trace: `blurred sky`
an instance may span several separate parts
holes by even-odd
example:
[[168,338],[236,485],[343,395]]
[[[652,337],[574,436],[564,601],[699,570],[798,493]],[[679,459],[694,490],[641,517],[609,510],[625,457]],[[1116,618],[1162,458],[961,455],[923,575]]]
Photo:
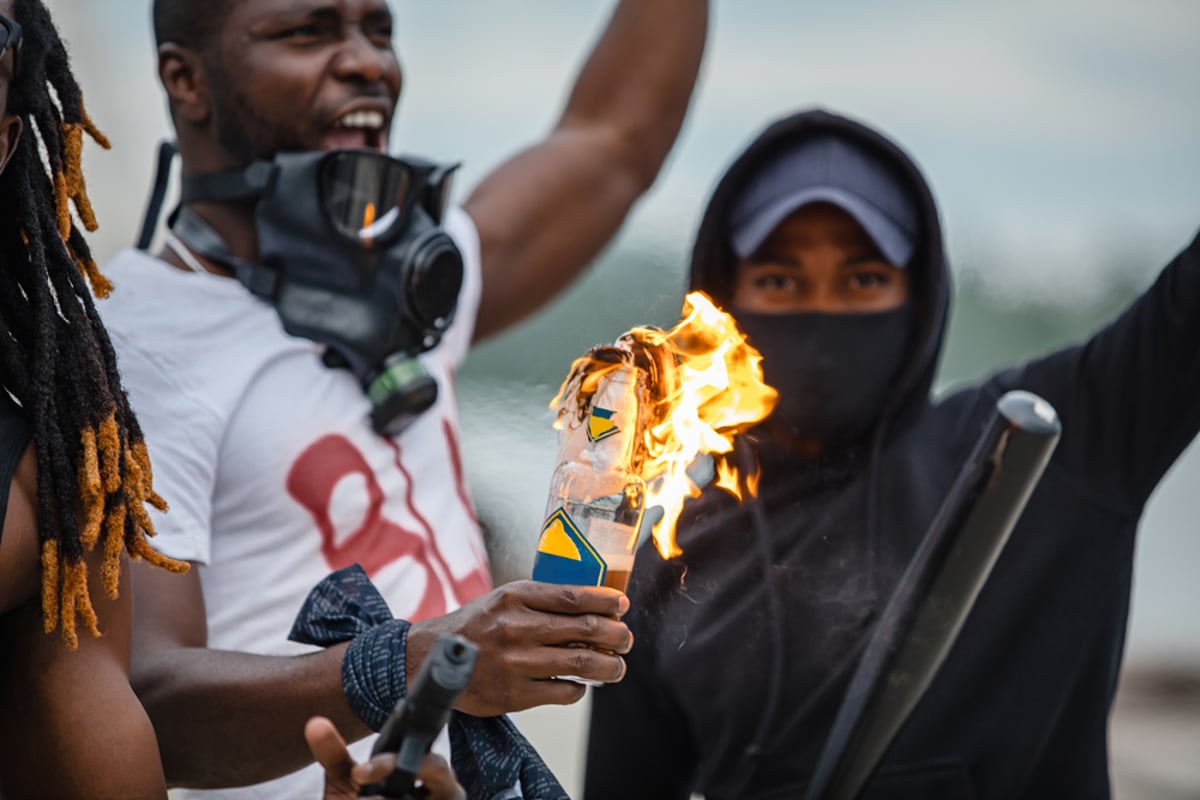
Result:
[[[989,4],[941,1],[815,3],[801,0],[717,0],[704,76],[687,128],[660,182],[629,226],[630,234],[682,248],[690,237],[704,197],[721,168],[767,119],[814,103],[851,113],[883,127],[914,153],[927,172],[943,207],[953,254],[1006,287],[1031,294],[1088,292],[1088,266],[1133,254],[1153,270],[1200,226],[1200,45],[1200,2],[1193,0],[1026,0]],[[406,84],[393,144],[399,150],[466,162],[459,187],[468,187],[516,148],[535,139],[553,123],[581,58],[615,3],[610,0],[394,0],[397,46],[406,70]],[[156,78],[147,0],[49,0],[66,29],[94,116],[115,141],[115,153],[88,160],[102,215],[101,252],[130,240],[149,179],[153,143],[168,131]]]

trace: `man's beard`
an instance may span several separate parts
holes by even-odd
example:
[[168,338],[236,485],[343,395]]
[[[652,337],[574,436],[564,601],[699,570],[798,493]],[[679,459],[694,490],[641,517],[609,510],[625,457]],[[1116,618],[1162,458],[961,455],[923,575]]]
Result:
[[238,165],[244,166],[258,160],[271,159],[278,152],[307,150],[300,134],[293,126],[268,120],[259,114],[249,100],[237,87],[237,82],[214,63],[208,72],[214,79],[210,83],[214,108],[214,120],[218,144]]

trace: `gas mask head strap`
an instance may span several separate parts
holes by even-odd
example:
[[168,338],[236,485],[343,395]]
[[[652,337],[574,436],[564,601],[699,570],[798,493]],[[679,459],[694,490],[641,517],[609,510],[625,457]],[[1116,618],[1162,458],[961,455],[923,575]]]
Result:
[[280,281],[279,273],[271,268],[236,258],[229,250],[225,242],[209,224],[185,206],[180,206],[171,216],[170,227],[175,236],[194,252],[214,262],[224,265],[233,271],[236,278],[255,295],[268,299],[276,297]]
[[[180,208],[194,202],[219,202],[260,197],[269,191],[275,179],[276,167],[270,161],[256,161],[244,169],[208,174],[184,176],[181,182],[180,206],[168,217],[168,226],[173,228]],[[137,249],[148,250],[160,218],[170,178],[171,168],[179,148],[174,141],[164,140],[159,145],[154,184],[149,198],[137,244]]]
[[[275,166],[269,162],[256,162],[245,170],[183,177],[180,203],[168,217],[167,223],[172,232],[194,252],[233,270],[239,281],[255,294],[267,298],[273,297],[278,289],[279,277],[274,270],[238,259],[233,256],[224,240],[208,223],[186,207],[189,202],[224,201],[259,197],[270,189],[275,177]],[[160,217],[169,181],[171,167],[178,150],[175,142],[167,140],[160,143],[154,184],[136,246],[141,250],[149,250]]]
[[180,203],[185,206],[197,202],[224,202],[259,198],[271,190],[278,168],[270,161],[256,161],[243,169],[196,175],[186,175],[182,178]]

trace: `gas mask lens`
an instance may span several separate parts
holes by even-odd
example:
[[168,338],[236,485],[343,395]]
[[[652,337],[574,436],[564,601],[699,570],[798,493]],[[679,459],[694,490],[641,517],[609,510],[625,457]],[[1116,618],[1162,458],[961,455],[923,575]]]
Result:
[[369,249],[376,242],[388,239],[391,233],[405,229],[412,204],[410,195],[413,179],[411,168],[406,164],[378,153],[347,151],[333,153],[323,160],[319,172],[320,190],[326,215],[340,234]]

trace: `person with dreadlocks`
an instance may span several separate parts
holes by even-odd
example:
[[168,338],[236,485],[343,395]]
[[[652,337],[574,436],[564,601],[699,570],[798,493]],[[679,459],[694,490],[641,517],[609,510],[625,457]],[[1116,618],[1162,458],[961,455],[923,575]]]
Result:
[[30,796],[164,797],[165,787],[154,732],[128,681],[132,598],[118,587],[129,556],[180,573],[188,564],[161,556],[145,542],[154,532],[144,504],[165,508],[153,489],[146,445],[119,379],[113,350],[93,304],[92,292],[103,298],[111,287],[94,263],[81,229],[96,228],[79,161],[85,134],[105,148],[108,143],[89,118],[49,11],[37,0],[1,0],[0,7],[0,326],[0,479],[7,488],[0,496],[0,793],[8,799]]
[[[0,794],[7,800],[31,797],[166,798],[166,787],[154,731],[128,680],[132,620],[131,592],[118,586],[129,556],[178,573],[189,566],[161,555],[145,542],[155,532],[143,504],[166,508],[152,487],[147,448],[116,371],[114,352],[91,298],[107,296],[112,286],[97,268],[70,208],[87,231],[97,228],[79,160],[85,134],[107,149],[108,142],[87,115],[64,47],[47,8],[38,0],[0,0],[0,384],[0,478],[9,489],[0,495]],[[308,746],[325,771],[324,800],[358,797],[358,787],[383,780],[393,765],[389,755],[356,766],[329,720],[313,719],[303,729]],[[464,796],[447,764],[430,755],[419,776],[435,800],[458,800]]]
[[[154,0],[159,79],[166,93],[182,165],[182,200],[160,252],[127,250],[107,267],[123,289],[103,309],[156,465],[157,485],[173,512],[156,520],[162,551],[200,566],[183,577],[138,570],[133,681],[154,722],[170,783],[197,789],[235,787],[277,778],[312,764],[298,731],[309,715],[322,714],[365,750],[440,634],[459,633],[479,646],[479,663],[457,709],[498,722],[486,769],[456,761],[466,745],[454,717],[449,732],[451,761],[468,791],[533,759],[502,714],[538,705],[576,703],[586,690],[561,674],[603,682],[620,680],[631,638],[619,619],[628,602],[614,590],[552,587],[524,580],[492,589],[484,540],[463,479],[453,375],[473,343],[511,326],[551,299],[592,261],[655,179],[683,123],[707,38],[707,0],[621,0],[581,71],[558,123],[546,137],[489,174],[460,207],[446,207],[444,171],[385,153],[402,82],[386,0]],[[349,613],[332,626],[293,624],[312,584],[355,567],[380,590],[369,621]],[[320,774],[313,768],[231,796],[302,797]],[[397,189],[371,199],[356,193],[362,184],[393,173],[419,209],[396,202]],[[365,376],[419,321],[418,351]],[[378,414],[395,398],[420,406],[394,428]],[[559,797],[562,788],[528,783],[521,767],[524,796]],[[291,221],[265,232],[269,206]],[[305,610],[324,610],[337,599],[321,596]],[[279,180],[254,183],[264,169]]]

